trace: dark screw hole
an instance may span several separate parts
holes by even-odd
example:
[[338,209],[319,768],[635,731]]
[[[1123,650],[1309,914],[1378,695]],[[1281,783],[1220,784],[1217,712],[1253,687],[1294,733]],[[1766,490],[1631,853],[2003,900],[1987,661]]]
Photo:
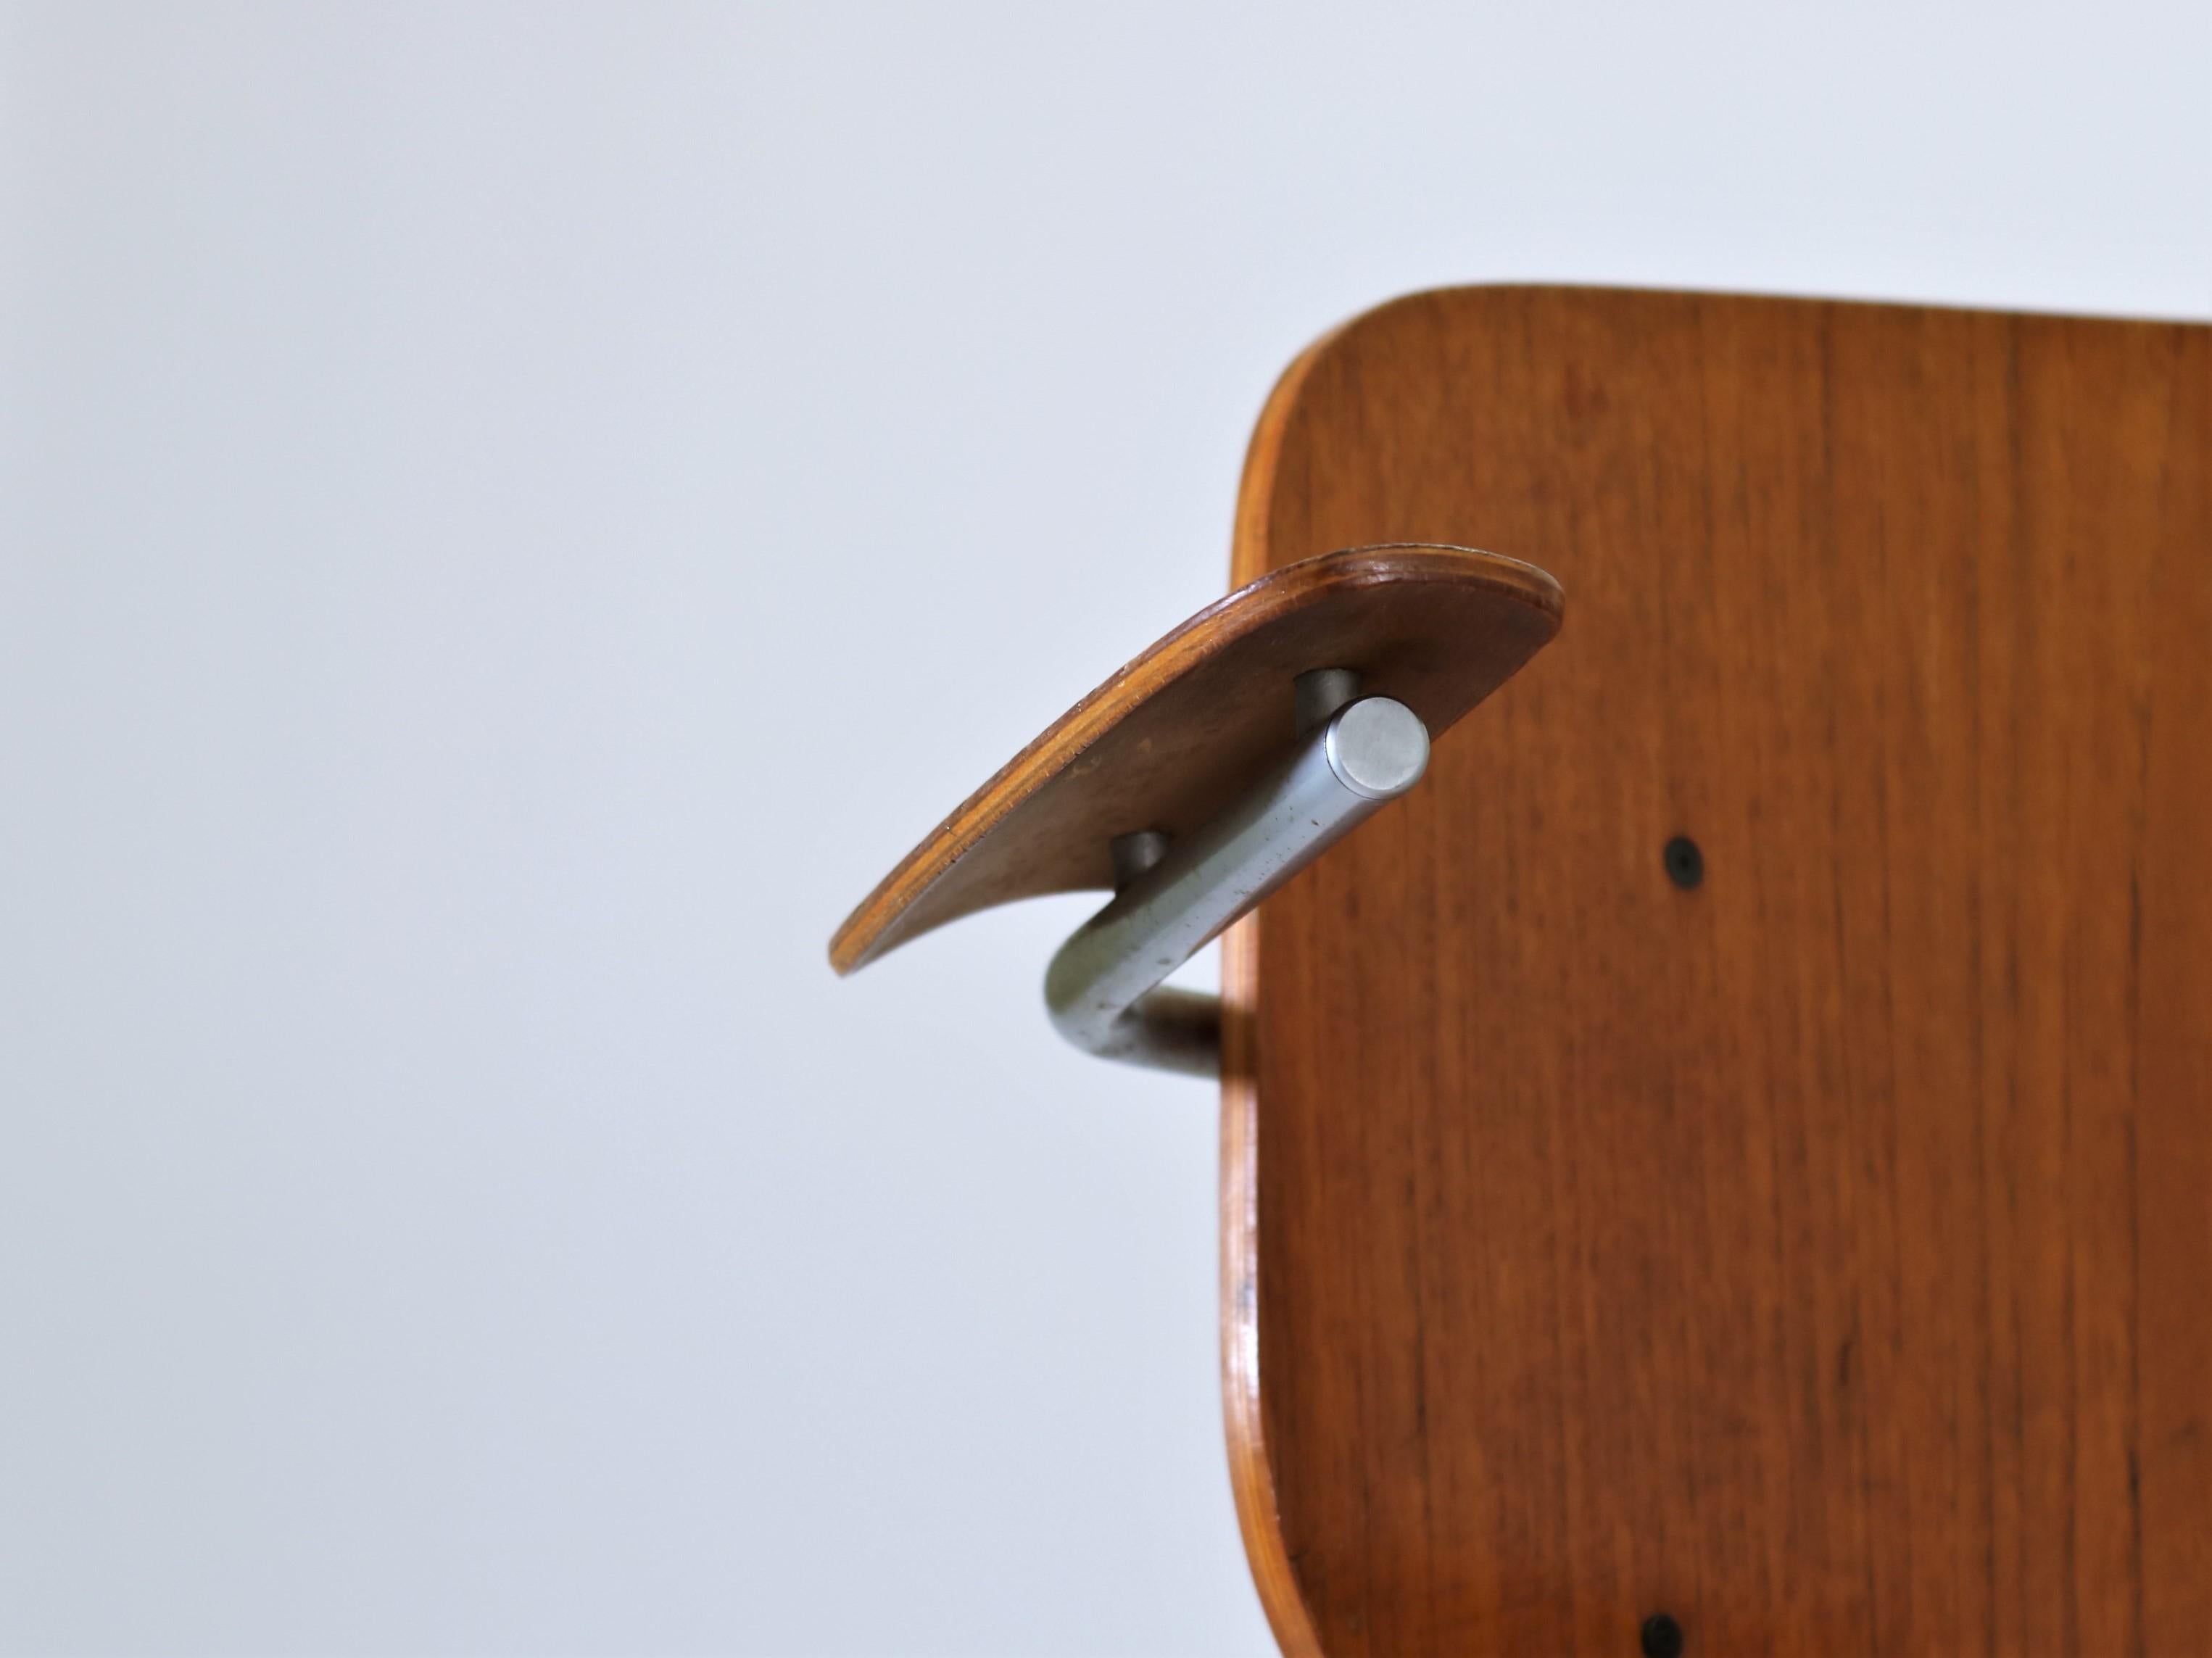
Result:
[[1668,1614],[1659,1613],[1648,1618],[1640,1627],[1640,1647],[1646,1658],[1681,1658],[1685,1645],[1684,1632],[1676,1620]]
[[1678,888],[1686,890],[1698,887],[1704,878],[1705,863],[1701,851],[1696,842],[1688,837],[1678,835],[1668,841],[1663,850],[1662,859],[1668,876]]

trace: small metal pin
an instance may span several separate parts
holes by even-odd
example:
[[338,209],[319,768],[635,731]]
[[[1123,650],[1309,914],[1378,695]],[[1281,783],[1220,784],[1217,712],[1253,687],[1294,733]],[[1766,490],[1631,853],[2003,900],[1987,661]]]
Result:
[[1157,829],[1130,832],[1115,837],[1109,843],[1114,872],[1114,890],[1117,894],[1127,890],[1133,882],[1158,864],[1166,854],[1171,837]]
[[1319,668],[1298,675],[1293,682],[1296,733],[1302,738],[1322,726],[1337,712],[1359,697],[1362,681],[1358,671],[1343,668]]

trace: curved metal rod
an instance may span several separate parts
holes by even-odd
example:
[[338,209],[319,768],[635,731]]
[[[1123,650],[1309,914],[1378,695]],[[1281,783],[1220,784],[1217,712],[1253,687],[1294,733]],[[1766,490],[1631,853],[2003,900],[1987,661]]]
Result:
[[1425,772],[1430,746],[1425,726],[1405,704],[1380,696],[1355,700],[1357,677],[1337,669],[1300,676],[1298,698],[1302,723],[1316,724],[1297,750],[1210,823],[1176,843],[1153,831],[1121,837],[1115,843],[1116,865],[1128,878],[1112,902],[1075,932],[1055,955],[1046,975],[1046,1000],[1054,1024],[1073,1044],[1100,1057],[1212,1078],[1220,1073],[1220,1009],[1218,997],[1158,987],[1177,967],[1380,807],[1411,789]]

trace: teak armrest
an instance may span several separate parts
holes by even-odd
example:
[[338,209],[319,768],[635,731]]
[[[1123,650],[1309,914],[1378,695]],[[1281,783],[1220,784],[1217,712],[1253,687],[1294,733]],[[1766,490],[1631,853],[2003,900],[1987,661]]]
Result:
[[830,962],[843,975],[934,927],[994,905],[1057,891],[1116,888],[1117,898],[1068,941],[1048,975],[1048,1003],[1063,1035],[1097,1054],[1212,1076],[1218,1071],[1218,1009],[1214,999],[1155,988],[1175,968],[1372,812],[1419,782],[1430,743],[1511,676],[1557,633],[1563,609],[1559,586],[1539,568],[1493,554],[1458,548],[1393,544],[1327,553],[1274,571],[1189,618],[1077,704],[943,822],[856,908],[831,941]]

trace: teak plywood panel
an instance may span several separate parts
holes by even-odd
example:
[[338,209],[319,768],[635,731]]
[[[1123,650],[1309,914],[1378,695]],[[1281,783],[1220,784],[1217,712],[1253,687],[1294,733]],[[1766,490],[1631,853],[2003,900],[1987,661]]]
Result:
[[1356,668],[1365,693],[1399,699],[1440,736],[1517,670],[1558,631],[1562,597],[1550,576],[1523,563],[1471,549],[1399,544],[1340,550],[1273,569],[1186,620],[1057,720],[926,836],[858,906],[830,941],[830,963],[840,974],[853,971],[926,932],[982,908],[1029,896],[1112,885],[1111,842],[1119,835],[1147,829],[1182,836],[1209,823],[1290,749],[1296,737],[1295,679],[1316,665]]
[[[1233,1470],[1254,1569],[1285,1649],[1342,1655],[1633,1653],[1645,1617],[1672,1614],[1694,1653],[2206,1653],[2212,1642],[2212,363],[2202,327],[1733,298],[1558,289],[1475,289],[1418,296],[1370,314],[1314,348],[1279,387],[1256,438],[1239,513],[1235,580],[1340,544],[1405,539],[1476,544],[1541,565],[1569,596],[1560,640],[1438,750],[1430,779],[1231,935],[1224,1131],[1225,1376]],[[1671,882],[1661,851],[1677,835],[1703,848],[1702,885]]]

